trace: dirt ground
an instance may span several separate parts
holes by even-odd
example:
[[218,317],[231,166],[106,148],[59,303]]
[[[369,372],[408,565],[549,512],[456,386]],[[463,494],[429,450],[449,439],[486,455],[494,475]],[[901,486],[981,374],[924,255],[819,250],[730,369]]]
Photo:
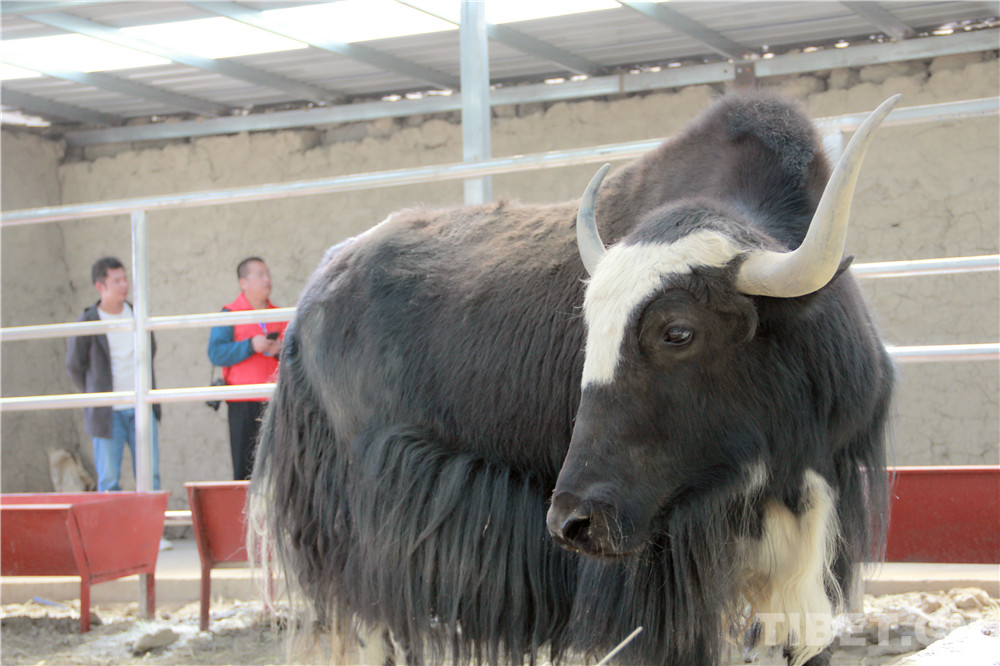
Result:
[[[122,664],[169,664],[173,665],[218,664],[286,664],[283,632],[264,615],[262,604],[254,602],[213,602],[210,632],[199,632],[199,606],[197,602],[178,607],[165,606],[157,609],[156,619],[148,620],[140,617],[138,603],[117,604],[91,607],[101,623],[85,634],[79,634],[79,604],[53,606],[36,601],[20,605],[5,605],[0,608],[0,657],[3,665]],[[131,649],[142,636],[155,633],[168,628],[178,635],[173,642],[140,655]]]
[[[140,619],[136,603],[93,607],[101,623],[86,634],[79,634],[79,607],[35,600],[27,604],[0,606],[0,663],[10,666],[159,664],[168,665],[243,665],[311,663],[299,657],[288,658],[285,646],[287,609],[279,609],[277,616],[265,614],[259,602],[214,600],[210,632],[198,631],[198,603],[159,608],[155,620]],[[830,628],[836,636],[833,664],[873,666],[893,664],[960,628],[982,620],[996,624],[999,603],[974,587],[935,594],[917,593],[865,598],[864,613],[836,617]],[[172,639],[170,643],[139,655],[132,650],[139,638],[160,632]],[[777,650],[766,650],[752,662],[764,666],[785,664]],[[728,661],[733,665],[746,663],[744,654],[734,648]]]

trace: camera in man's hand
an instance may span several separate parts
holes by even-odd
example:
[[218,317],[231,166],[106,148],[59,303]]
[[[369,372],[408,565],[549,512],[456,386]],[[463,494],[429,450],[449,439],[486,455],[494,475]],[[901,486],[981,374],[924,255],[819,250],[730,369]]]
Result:
[[[216,400],[211,401],[206,401],[206,405],[215,411],[218,411],[222,401]],[[212,386],[222,386],[226,385],[224,378],[217,378],[212,382]]]

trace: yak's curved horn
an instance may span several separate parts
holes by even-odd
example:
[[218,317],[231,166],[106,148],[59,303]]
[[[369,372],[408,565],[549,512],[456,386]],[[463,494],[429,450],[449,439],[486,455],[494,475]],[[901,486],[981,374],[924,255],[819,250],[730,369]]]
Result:
[[604,164],[593,177],[582,196],[578,211],[576,228],[578,247],[584,266],[589,274],[593,275],[599,261],[606,252],[597,227],[595,210],[597,197],[602,182],[610,168],[610,164]]
[[736,288],[744,294],[792,298],[815,292],[824,286],[833,278],[842,260],[852,199],[861,165],[875,131],[902,96],[897,94],[884,102],[863,122],[850,141],[828,182],[802,244],[792,252],[756,250],[749,253],[740,268],[736,281]]

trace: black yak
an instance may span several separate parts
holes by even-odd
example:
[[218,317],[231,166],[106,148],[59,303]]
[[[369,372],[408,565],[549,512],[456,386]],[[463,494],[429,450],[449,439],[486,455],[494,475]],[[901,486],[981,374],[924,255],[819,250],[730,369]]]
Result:
[[789,101],[758,93],[723,97],[679,135],[603,180],[603,168],[578,204],[532,205],[510,202],[443,209],[408,209],[329,251],[305,288],[286,338],[276,390],[263,425],[249,500],[256,546],[270,548],[293,588],[309,601],[320,625],[346,634],[382,632],[408,662],[506,663],[601,655],[640,625],[645,629],[618,658],[627,664],[719,664],[725,640],[783,644],[790,664],[824,663],[826,638],[810,640],[807,623],[830,615],[851,591],[857,564],[877,550],[885,512],[885,426],[895,373],[842,254],[854,183],[872,134],[897,99],[884,103],[855,135],[832,176],[810,121]]

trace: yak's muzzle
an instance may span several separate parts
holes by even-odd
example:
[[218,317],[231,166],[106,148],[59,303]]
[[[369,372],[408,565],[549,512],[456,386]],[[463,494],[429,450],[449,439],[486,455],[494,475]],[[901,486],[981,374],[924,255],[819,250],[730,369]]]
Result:
[[618,558],[629,554],[623,547],[624,543],[621,528],[615,517],[616,513],[613,507],[603,503],[582,499],[573,493],[562,492],[554,495],[551,505],[547,514],[547,527],[552,538],[561,546],[569,550],[577,551],[590,556],[606,558]]

